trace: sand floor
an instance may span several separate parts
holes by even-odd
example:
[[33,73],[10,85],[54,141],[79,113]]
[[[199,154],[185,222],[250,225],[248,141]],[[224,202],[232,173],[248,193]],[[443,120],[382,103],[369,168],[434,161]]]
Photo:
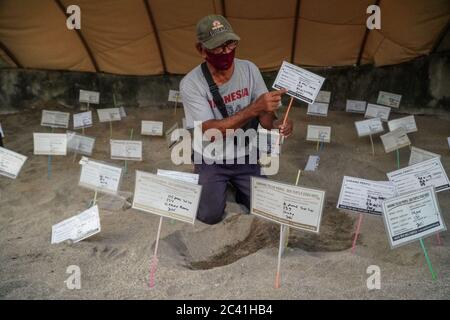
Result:
[[[418,241],[391,251],[381,217],[365,215],[355,255],[351,254],[352,237],[358,215],[339,211],[335,208],[343,176],[347,175],[376,180],[387,180],[385,173],[396,169],[395,153],[385,154],[379,138],[374,138],[376,155],[372,157],[369,138],[357,138],[353,123],[362,115],[331,111],[327,118],[305,116],[305,108],[296,107],[290,114],[296,125],[295,134],[284,143],[279,173],[271,179],[294,184],[298,168],[304,169],[309,154],[315,154],[315,144],[305,141],[307,124],[332,125],[332,143],[324,146],[318,171],[305,173],[301,178],[300,185],[327,190],[326,206],[319,235],[292,230],[289,247],[282,260],[282,287],[274,289],[279,231],[279,225],[243,213],[244,209],[234,203],[230,190],[226,219],[213,227],[198,222],[193,225],[165,220],[162,228],[156,286],[152,289],[148,288],[149,266],[159,221],[158,216],[119,206],[112,209],[110,198],[99,196],[102,232],[76,244],[50,245],[51,226],[86,209],[93,197],[93,192],[78,186],[80,166],[71,154],[65,157],[53,157],[52,178],[47,179],[47,156],[33,156],[32,132],[50,132],[49,128],[40,127],[41,111],[37,109],[0,117],[6,135],[5,146],[29,157],[16,181],[0,176],[0,298],[7,299],[448,299],[450,295],[450,236],[448,231],[440,234],[444,245],[439,246],[434,236],[424,239],[439,280],[433,282]],[[161,137],[140,136],[140,120],[164,120],[166,129],[178,120],[181,125],[182,109],[174,116],[173,109],[129,108],[125,119],[114,124],[114,138],[126,140],[132,127],[136,137],[144,142],[144,162],[130,162],[121,186],[123,192],[133,192],[136,169],[153,172],[158,168],[191,172],[191,165],[176,166],[172,163],[165,139]],[[430,116],[415,116],[419,131],[409,135],[413,145],[442,155],[442,163],[450,175],[450,151],[445,137],[450,136],[450,121]],[[123,161],[109,160],[109,125],[99,122],[94,115],[95,126],[86,130],[86,135],[98,137],[92,158],[122,165]],[[78,265],[81,270],[81,290],[69,290],[64,282],[69,276],[65,269],[70,265]],[[369,290],[366,285],[367,267],[375,264],[381,268],[381,290]],[[450,225],[450,191],[438,193],[445,222]],[[401,165],[406,167],[409,157],[409,148],[400,150]],[[399,118],[400,114],[393,114],[390,118]],[[66,132],[62,128],[54,132]]]

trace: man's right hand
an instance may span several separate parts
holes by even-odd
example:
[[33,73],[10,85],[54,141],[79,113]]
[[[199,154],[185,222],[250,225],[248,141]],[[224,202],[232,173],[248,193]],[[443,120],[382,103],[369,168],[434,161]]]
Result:
[[282,90],[273,91],[265,93],[259,96],[254,103],[254,107],[258,114],[262,112],[272,112],[278,109],[281,98],[282,95],[288,91],[285,89],[280,89]]

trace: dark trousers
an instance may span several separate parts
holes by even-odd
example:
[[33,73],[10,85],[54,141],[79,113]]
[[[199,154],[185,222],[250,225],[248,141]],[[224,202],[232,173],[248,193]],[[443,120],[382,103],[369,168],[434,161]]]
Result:
[[204,163],[195,165],[195,172],[199,174],[199,184],[202,185],[202,191],[197,218],[201,221],[207,224],[215,224],[221,221],[225,215],[224,211],[226,203],[226,189],[229,182],[236,190],[236,202],[245,206],[250,209],[250,176],[261,177],[260,164],[213,164],[209,165]]

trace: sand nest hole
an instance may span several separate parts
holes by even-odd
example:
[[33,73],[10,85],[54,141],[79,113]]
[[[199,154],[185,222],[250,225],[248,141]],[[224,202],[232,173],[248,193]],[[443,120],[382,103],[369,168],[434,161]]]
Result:
[[[230,216],[219,224],[211,226],[202,226],[200,230],[179,230],[161,239],[182,258],[184,267],[195,270],[204,270],[227,265],[235,262],[264,248],[273,247],[278,247],[279,239],[279,225],[252,215],[244,214]],[[355,219],[344,213],[338,211],[331,206],[327,205],[322,220],[320,234],[315,234],[291,228],[288,248],[298,248],[309,252],[330,251],[342,251],[351,247]]]

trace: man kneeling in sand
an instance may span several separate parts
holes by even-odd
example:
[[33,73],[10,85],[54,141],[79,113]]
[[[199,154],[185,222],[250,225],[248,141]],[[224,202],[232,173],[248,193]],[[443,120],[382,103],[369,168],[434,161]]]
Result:
[[[276,118],[275,113],[281,103],[281,96],[286,90],[269,92],[256,65],[249,61],[233,58],[240,39],[234,32],[230,24],[222,15],[210,15],[201,19],[197,25],[197,41],[196,48],[205,61],[187,74],[180,83],[180,91],[186,117],[187,128],[193,128],[196,121],[201,123],[201,131],[207,133],[209,129],[217,129],[224,136],[228,134],[227,129],[257,130],[258,124],[268,130],[279,129],[282,136],[287,137],[292,133],[293,126],[290,120],[284,125]],[[224,217],[227,184],[231,183],[236,189],[236,202],[250,208],[250,176],[261,177],[261,169],[257,161],[250,161],[247,143],[243,152],[227,152],[235,148],[233,139],[229,139],[224,144],[225,150],[221,161],[215,161],[217,156],[209,160],[206,155],[202,154],[200,163],[195,163],[195,170],[199,175],[199,183],[203,186],[197,218],[201,221],[208,224],[215,224],[221,221]],[[242,158],[236,158],[240,154],[244,154]]]

